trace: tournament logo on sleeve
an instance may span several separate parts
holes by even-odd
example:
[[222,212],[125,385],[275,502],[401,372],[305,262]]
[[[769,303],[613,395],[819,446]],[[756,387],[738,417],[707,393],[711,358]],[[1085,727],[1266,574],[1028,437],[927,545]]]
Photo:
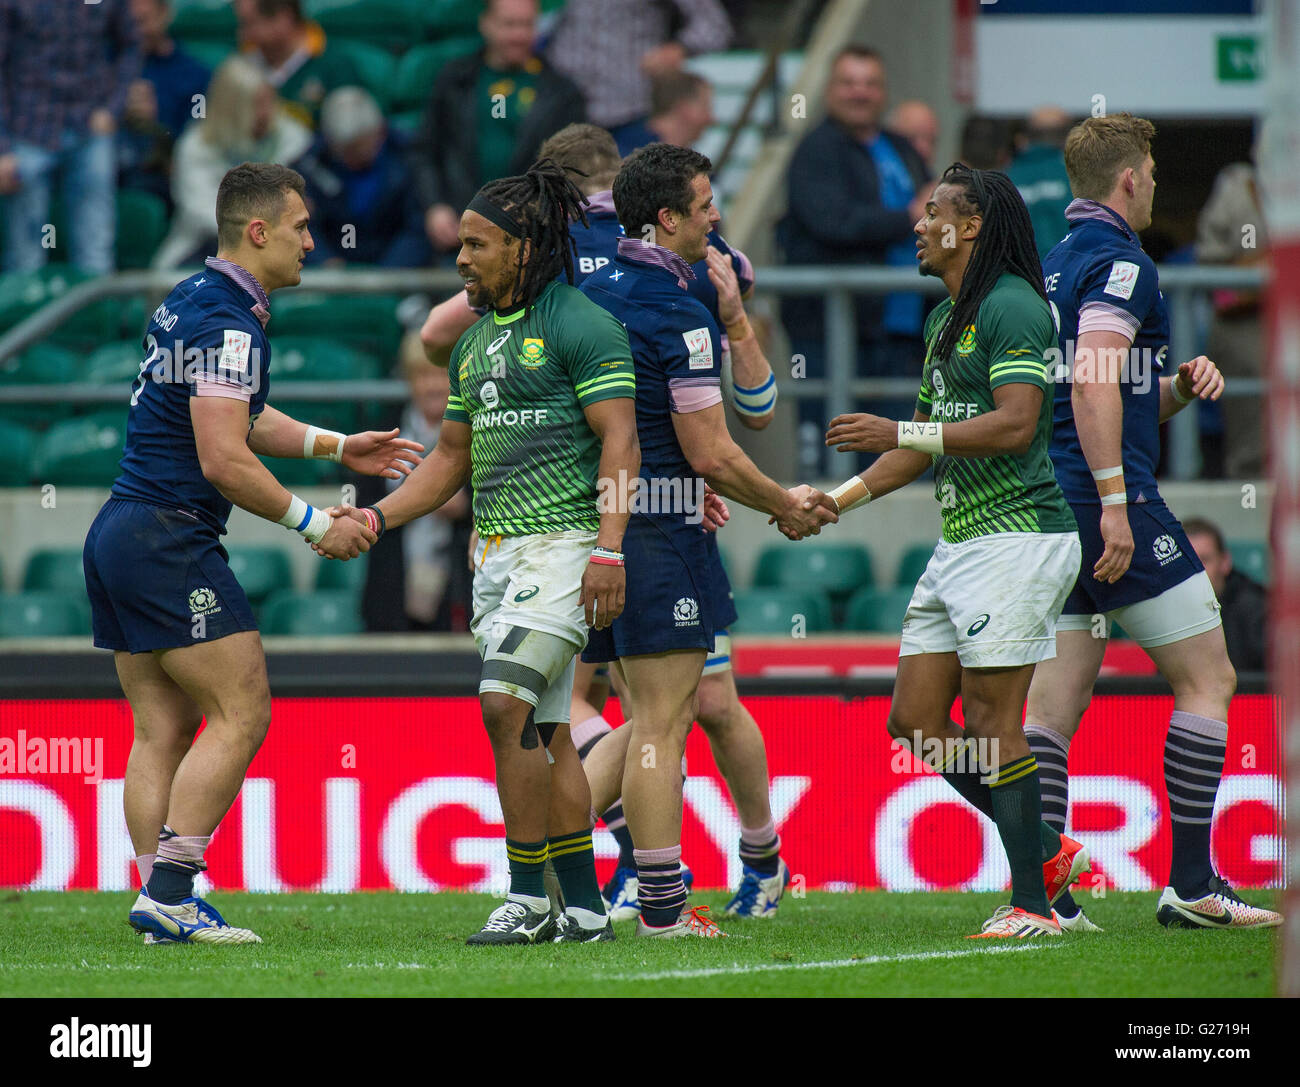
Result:
[[714,364],[713,348],[710,330],[706,326],[682,333],[689,355],[689,370],[708,370],[713,368]]
[[1103,293],[1126,300],[1131,299],[1139,274],[1140,269],[1136,263],[1118,260],[1113,262],[1108,280]]
[[223,344],[218,363],[218,371],[233,372],[245,381],[251,380],[251,334],[240,330],[226,329],[223,333]]

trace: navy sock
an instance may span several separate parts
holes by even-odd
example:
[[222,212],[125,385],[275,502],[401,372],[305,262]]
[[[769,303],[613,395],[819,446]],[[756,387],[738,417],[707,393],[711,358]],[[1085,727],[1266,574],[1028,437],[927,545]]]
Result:
[[1171,814],[1172,833],[1171,884],[1181,899],[1192,899],[1208,893],[1213,870],[1210,859],[1210,835],[1213,810],[1226,750],[1227,724],[1181,711],[1173,711],[1165,746],[1164,769]]
[[178,905],[188,898],[193,897],[193,881],[199,870],[198,866],[161,858],[156,860],[146,888],[146,896],[156,902],[169,905]]

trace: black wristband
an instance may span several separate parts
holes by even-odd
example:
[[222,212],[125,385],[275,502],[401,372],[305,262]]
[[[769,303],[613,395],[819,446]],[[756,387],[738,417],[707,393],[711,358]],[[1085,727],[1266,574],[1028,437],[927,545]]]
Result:
[[379,522],[379,531],[377,534],[377,539],[382,537],[386,530],[386,518],[380,509],[376,506],[367,507],[374,512]]

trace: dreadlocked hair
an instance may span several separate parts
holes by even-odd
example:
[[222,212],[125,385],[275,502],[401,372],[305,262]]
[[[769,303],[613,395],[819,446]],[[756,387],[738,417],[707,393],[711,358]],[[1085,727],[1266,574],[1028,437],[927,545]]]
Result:
[[933,355],[936,359],[948,358],[965,328],[974,323],[980,306],[1003,273],[1012,273],[1025,280],[1046,301],[1040,260],[1028,211],[1018,191],[1006,174],[998,171],[974,169],[957,162],[944,171],[940,183],[960,189],[958,207],[962,214],[982,216],[980,231],[974,242],[959,292],[939,335]]
[[[563,168],[551,158],[543,158],[534,163],[524,174],[495,180],[482,187],[478,195],[490,200],[523,226],[517,268],[515,299],[523,303],[526,314],[548,284],[562,273],[571,283],[574,279],[574,260],[576,245],[570,234],[569,223],[575,219],[586,226],[585,197]],[[528,258],[525,264],[525,247],[521,242],[527,242]]]

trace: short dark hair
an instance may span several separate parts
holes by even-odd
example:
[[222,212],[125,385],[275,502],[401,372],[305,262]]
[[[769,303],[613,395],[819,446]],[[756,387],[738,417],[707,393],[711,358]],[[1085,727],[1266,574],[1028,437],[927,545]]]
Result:
[[288,12],[296,23],[304,22],[301,0],[256,0],[257,13],[264,18],[271,18],[283,12]]
[[622,162],[616,141],[606,129],[587,123],[575,123],[566,126],[548,138],[538,151],[538,160],[551,158],[566,171],[574,182],[588,195],[610,188]]
[[878,50],[866,45],[853,43],[843,47],[833,56],[829,68],[833,69],[842,59],[849,58],[864,60],[874,60],[884,68],[884,59]]
[[216,208],[219,248],[233,248],[238,246],[245,228],[252,219],[263,219],[274,222],[284,213],[287,193],[291,191],[305,198],[305,181],[298,172],[279,164],[246,162],[227,171],[219,185]]
[[705,90],[710,88],[709,82],[698,74],[684,70],[664,72],[651,80],[650,97],[650,116],[659,116],[669,112],[681,102],[698,97]]
[[1199,517],[1193,517],[1183,521],[1182,526],[1185,533],[1188,537],[1195,535],[1206,535],[1213,539],[1219,554],[1227,553],[1227,548],[1223,534],[1217,525],[1205,518]]
[[691,149],[663,143],[652,143],[638,149],[626,158],[612,186],[615,208],[621,225],[628,237],[640,237],[646,224],[657,225],[659,209],[666,208],[680,215],[688,215],[693,196],[692,181],[697,176],[711,173],[713,165],[708,157]]

